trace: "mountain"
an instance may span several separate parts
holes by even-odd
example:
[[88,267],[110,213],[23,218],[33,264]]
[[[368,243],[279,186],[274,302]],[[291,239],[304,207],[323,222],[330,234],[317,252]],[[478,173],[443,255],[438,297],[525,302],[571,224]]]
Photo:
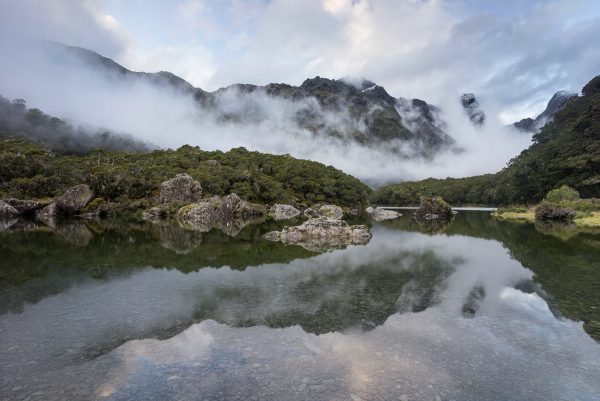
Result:
[[200,107],[217,117],[218,121],[226,123],[258,124],[272,117],[269,108],[263,103],[281,101],[285,110],[290,111],[292,123],[315,136],[357,143],[363,146],[381,148],[397,156],[431,158],[437,153],[455,147],[455,140],[447,134],[438,108],[418,99],[394,98],[382,87],[368,80],[332,79],[317,77],[305,80],[299,87],[277,82],[262,86],[247,84],[236,84],[210,92],[195,87],[181,78],[168,72],[148,73],[130,71],[114,61],[90,50],[61,44],[56,42],[43,42],[42,52],[54,62],[77,67],[81,65],[121,85],[134,85],[141,82],[163,88],[168,88],[180,94],[193,96]]
[[[371,198],[372,202],[379,204],[392,204],[396,205],[417,204],[420,195],[440,195],[453,204],[530,204],[539,202],[549,190],[565,185],[573,187],[579,191],[584,198],[600,197],[600,74],[583,87],[581,96],[568,96],[568,101],[562,103],[563,107],[556,113],[551,121],[542,127],[538,133],[534,134],[532,145],[510,161],[506,167],[498,173],[465,178],[429,179],[416,182],[407,182],[383,187],[374,192]],[[567,95],[559,95],[559,100]]]
[[517,128],[524,131],[535,133],[539,132],[542,127],[552,120],[554,116],[558,111],[562,110],[570,99],[577,96],[577,94],[566,91],[557,91],[552,97],[548,103],[546,109],[539,115],[535,119],[531,118],[526,118],[512,124]]
[[93,150],[100,149],[111,151],[146,152],[150,150],[150,145],[125,134],[115,132],[105,129],[94,129],[81,127],[75,127],[66,121],[56,117],[48,115],[36,108],[27,108],[25,100],[21,99],[10,100],[0,96],[0,138],[7,139],[24,139],[28,141],[45,147],[59,154],[68,154],[85,153]]

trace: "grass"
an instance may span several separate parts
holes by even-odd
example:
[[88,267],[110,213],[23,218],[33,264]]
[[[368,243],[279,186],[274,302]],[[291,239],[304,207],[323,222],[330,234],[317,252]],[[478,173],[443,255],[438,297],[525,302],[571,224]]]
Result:
[[590,215],[583,217],[576,218],[574,221],[576,225],[580,226],[593,227],[600,227],[600,212],[591,212]]

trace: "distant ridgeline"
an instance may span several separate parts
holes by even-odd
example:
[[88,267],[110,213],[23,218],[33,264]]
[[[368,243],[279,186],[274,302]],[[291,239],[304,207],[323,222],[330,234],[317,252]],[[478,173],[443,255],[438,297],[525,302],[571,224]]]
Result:
[[396,205],[417,204],[421,195],[440,195],[452,204],[519,204],[539,202],[549,190],[564,185],[576,188],[583,197],[600,197],[600,76],[596,76],[582,90],[582,96],[571,97],[561,110],[554,115],[554,119],[533,136],[533,144],[518,156],[512,159],[504,169],[497,173],[458,179],[433,179],[389,185],[375,191],[371,197],[372,203]]
[[196,147],[185,145],[176,150],[159,150],[147,153],[96,151],[78,155],[57,155],[37,145],[20,140],[0,140],[0,197],[40,198],[58,195],[73,185],[85,183],[91,186],[98,196],[106,200],[121,202],[151,197],[157,195],[159,183],[185,171],[200,182],[206,195],[220,195],[235,193],[246,200],[269,204],[273,202],[310,205],[320,202],[334,203],[341,206],[356,207],[366,204],[371,190],[357,179],[334,168],[317,162],[296,159],[286,155],[273,155],[249,151],[244,148],[236,148],[226,152],[205,152]]
[[0,96],[0,138],[23,139],[35,143],[62,154],[70,154],[85,153],[96,149],[144,152],[149,151],[149,146],[145,143],[125,134],[117,134],[109,130],[92,130],[81,127],[74,127],[62,119],[48,115],[36,108],[27,109],[25,100],[19,99],[10,100]]

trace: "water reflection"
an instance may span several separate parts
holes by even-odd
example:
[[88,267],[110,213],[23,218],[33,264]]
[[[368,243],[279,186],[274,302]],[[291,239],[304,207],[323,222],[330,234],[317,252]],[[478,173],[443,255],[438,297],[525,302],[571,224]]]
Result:
[[[560,304],[555,295],[543,280],[579,282],[580,289],[590,285],[553,271],[555,264],[532,271],[522,265],[535,260],[549,261],[533,245],[570,263],[575,272],[597,255],[584,242],[576,244],[541,234],[531,237],[533,226],[503,226],[482,215],[458,216],[442,235],[422,234],[411,218],[375,225],[373,240],[365,247],[353,247],[320,255],[260,240],[260,234],[272,227],[247,227],[235,239],[215,231],[184,238],[164,227],[90,228],[94,236],[84,248],[45,233],[23,232],[2,238],[3,251],[7,251],[2,271],[3,299],[12,305],[0,314],[0,372],[1,394],[11,398],[38,394],[41,398],[100,399],[289,399],[421,399],[502,400],[593,399],[599,393],[600,347],[581,329],[581,323],[557,318],[546,303]],[[161,268],[182,261],[190,263],[177,269]],[[31,263],[46,260],[46,264],[28,271]],[[241,262],[233,268],[223,264],[228,260]],[[564,248],[552,252],[558,240]],[[247,264],[240,260],[247,251]],[[172,249],[158,245],[167,242]]]

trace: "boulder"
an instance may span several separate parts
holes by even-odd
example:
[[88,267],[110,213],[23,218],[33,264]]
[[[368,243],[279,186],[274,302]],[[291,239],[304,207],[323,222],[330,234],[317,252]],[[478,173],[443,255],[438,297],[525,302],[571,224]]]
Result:
[[142,219],[149,221],[156,221],[170,217],[169,216],[169,209],[163,206],[156,206],[147,210],[142,213]]
[[298,216],[301,212],[293,206],[284,204],[274,204],[270,209],[271,217],[275,220],[281,220],[290,219]]
[[444,201],[442,197],[420,197],[420,206],[415,213],[415,217],[418,219],[432,220],[437,219],[444,220],[448,220],[452,219],[453,215],[452,209],[448,203]]
[[311,208],[309,208],[304,211],[304,215],[311,218],[324,217],[331,219],[342,219],[344,215],[343,209],[341,207],[334,205],[316,205]]
[[244,226],[240,224],[231,224],[237,220],[250,220],[264,215],[265,211],[265,207],[244,201],[236,194],[231,194],[222,198],[217,195],[183,207],[177,213],[177,217],[180,222],[193,229],[203,231],[207,231],[216,226],[223,228],[225,232],[237,233],[237,230],[226,230],[227,227],[238,226]]
[[8,203],[4,201],[0,200],[0,218],[12,218],[19,215],[19,211]]
[[52,203],[42,209],[35,210],[35,218],[41,221],[47,225],[53,227],[56,225],[56,220],[59,216],[60,212],[56,204],[57,203]]
[[159,187],[160,192],[159,197],[159,201],[162,203],[178,202],[185,203],[197,202],[201,200],[202,192],[202,188],[199,182],[195,180],[187,174],[178,174],[172,179],[162,182]]
[[55,202],[56,207],[68,214],[72,214],[77,212],[84,208],[95,196],[94,192],[88,185],[80,184],[70,188],[61,196],[56,199]]
[[350,226],[345,221],[337,219],[322,218],[312,218],[298,226],[286,227],[281,231],[274,231],[266,233],[263,238],[272,241],[280,241],[286,244],[293,244],[302,246],[307,249],[316,251],[320,251],[343,247],[347,245],[363,245],[368,243],[373,236],[367,226],[361,225]]
[[368,207],[368,208],[364,210],[376,221],[380,221],[398,218],[398,217],[402,216],[402,214],[398,212],[390,210],[379,208]]
[[42,208],[48,204],[41,201],[31,200],[23,200],[14,198],[10,198],[5,200],[6,204],[7,203],[17,210],[19,214],[24,214],[31,213],[38,209]]

